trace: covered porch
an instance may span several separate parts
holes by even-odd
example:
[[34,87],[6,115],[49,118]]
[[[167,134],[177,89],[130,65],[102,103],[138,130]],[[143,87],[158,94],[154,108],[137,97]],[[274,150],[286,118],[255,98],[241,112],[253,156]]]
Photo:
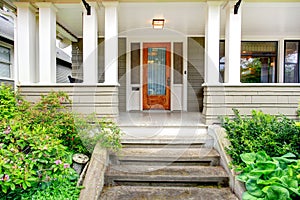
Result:
[[[130,1],[88,1],[88,6],[84,7],[81,1],[65,1],[29,2],[25,0],[16,3],[19,21],[17,30],[18,68],[17,82],[23,95],[33,99],[43,93],[53,90],[64,90],[74,97],[74,107],[79,108],[84,112],[96,112],[99,117],[105,116],[126,121],[127,117],[134,116],[142,121],[156,124],[156,121],[149,121],[148,117],[160,119],[162,115],[170,123],[177,122],[179,116],[181,123],[199,123],[193,120],[185,120],[185,116],[197,116],[203,124],[219,123],[218,116],[232,115],[232,108],[239,108],[242,114],[250,114],[251,109],[259,109],[272,114],[282,113],[295,119],[299,98],[299,83],[285,84],[285,41],[290,40],[300,40],[300,26],[291,20],[299,17],[300,4],[296,2],[271,2],[265,3],[244,1],[236,14],[234,11],[236,1],[166,1],[162,2]],[[261,83],[255,84],[241,83],[241,43],[243,41],[271,41],[276,43],[276,66],[272,83]],[[149,69],[145,68],[150,62],[145,56],[153,44],[168,44],[169,62],[164,64],[169,70],[161,83],[169,95],[160,102],[150,99],[149,79],[145,79],[149,74]],[[72,76],[84,83],[60,84],[55,82],[55,41],[57,37],[72,43]],[[158,30],[152,28],[153,19],[164,19],[164,29]],[[225,55],[220,55],[221,49],[220,40],[225,42]],[[145,106],[145,102],[154,101],[155,106]],[[161,109],[152,113],[152,109]],[[222,56],[226,62],[221,63]],[[224,68],[219,67],[224,63]]]

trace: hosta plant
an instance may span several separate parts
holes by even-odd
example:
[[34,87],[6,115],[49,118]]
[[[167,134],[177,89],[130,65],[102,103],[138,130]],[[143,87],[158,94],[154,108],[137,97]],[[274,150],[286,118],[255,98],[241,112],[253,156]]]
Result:
[[288,153],[280,157],[270,157],[263,151],[255,153],[246,153],[241,155],[241,160],[246,164],[246,168],[237,169],[242,171],[238,177],[238,180],[245,183],[246,190],[243,194],[242,198],[245,200],[289,200],[300,199],[300,160],[297,160],[295,155],[291,153]]

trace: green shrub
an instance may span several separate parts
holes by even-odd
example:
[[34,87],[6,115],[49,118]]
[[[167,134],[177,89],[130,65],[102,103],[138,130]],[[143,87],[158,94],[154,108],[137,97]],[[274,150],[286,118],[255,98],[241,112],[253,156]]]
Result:
[[42,189],[54,182],[53,186],[59,184],[66,180],[77,179],[78,175],[71,167],[73,153],[81,153],[90,154],[99,139],[102,146],[113,150],[117,150],[121,147],[120,142],[121,131],[115,123],[104,120],[99,120],[94,117],[83,118],[69,111],[68,106],[71,102],[66,94],[61,92],[52,92],[46,96],[42,96],[41,100],[34,104],[30,104],[15,93],[7,86],[1,85],[0,90],[0,103],[1,101],[0,117],[0,198],[13,199],[18,199],[22,193],[31,192],[37,188]]
[[61,200],[65,199],[72,200],[78,200],[78,198],[80,194],[81,187],[77,187],[76,185],[76,181],[66,179],[68,180],[59,180],[61,181],[56,180],[52,182],[50,182],[48,186],[44,188],[38,188],[29,192],[22,194],[21,200],[50,200],[48,199],[57,200]]
[[231,144],[226,150],[228,154],[232,157],[234,165],[238,165],[243,164],[240,155],[244,153],[264,151],[271,156],[280,156],[290,152],[294,154],[299,158],[300,152],[300,127],[297,126],[294,121],[289,119],[284,116],[279,117],[265,114],[260,111],[252,111],[252,117],[243,117],[239,114],[238,110],[234,110],[235,117],[232,120],[227,117],[223,118],[222,123],[222,127],[226,129],[227,137],[231,143]]
[[285,200],[300,199],[300,160],[296,160],[296,155],[289,153],[284,155],[280,157],[272,157],[272,158],[262,151],[261,151],[257,153],[246,153],[241,155],[241,159],[246,165],[246,167],[242,169],[242,173],[238,177],[237,179],[245,183],[246,189],[247,191],[243,193],[242,200],[255,200],[259,199],[264,200],[275,200],[273,199]]

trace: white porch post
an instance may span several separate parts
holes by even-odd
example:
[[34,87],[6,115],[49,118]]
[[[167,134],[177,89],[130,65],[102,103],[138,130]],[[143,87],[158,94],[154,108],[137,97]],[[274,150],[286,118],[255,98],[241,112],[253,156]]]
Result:
[[56,83],[56,14],[57,10],[55,6],[51,3],[47,2],[40,2],[35,4],[39,7],[39,83]]
[[105,1],[107,2],[102,2],[105,7],[105,83],[114,85],[118,84],[118,14],[117,10],[118,2],[116,1],[109,1],[111,2]]
[[240,72],[241,38],[241,14],[242,10],[240,6],[238,13],[239,14],[234,14],[234,7],[235,1],[230,1],[227,6],[226,9],[226,28],[225,32],[226,36],[225,41],[225,81],[226,83],[235,84],[239,84],[240,82]]
[[97,3],[93,3],[89,2],[89,4],[91,7],[91,11],[90,15],[87,15],[87,11],[84,7],[83,24],[83,82],[87,84],[97,84],[98,82],[98,22],[97,7]]
[[17,20],[18,24],[16,32],[17,36],[17,46],[15,46],[15,50],[18,51],[18,65],[19,77],[16,77],[16,81],[19,81],[20,84],[29,83],[34,83],[37,81],[36,68],[36,22],[35,9],[30,3],[26,2],[15,2],[17,9]]
[[220,6],[222,2],[220,1],[208,1],[207,4],[207,16],[206,21],[205,42],[205,83],[212,84],[219,83],[219,51],[220,29]]

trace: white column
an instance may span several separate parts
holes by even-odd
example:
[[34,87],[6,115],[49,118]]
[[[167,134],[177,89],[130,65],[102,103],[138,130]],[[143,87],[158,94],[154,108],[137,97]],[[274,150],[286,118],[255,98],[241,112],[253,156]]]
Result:
[[208,1],[207,4],[206,30],[205,33],[205,83],[210,84],[214,84],[219,83],[219,57],[220,23],[220,6],[222,2],[218,1]]
[[110,1],[112,2],[102,2],[105,7],[105,83],[114,85],[118,84],[118,14],[117,10],[118,2],[114,1]]
[[39,7],[39,83],[56,83],[56,14],[57,10],[53,4],[48,2],[40,2],[35,4]]
[[284,53],[285,55],[284,48],[284,39],[280,39],[279,44],[279,55],[278,62],[279,60],[278,69],[278,82],[280,83],[284,83],[284,62],[285,58]]
[[36,44],[36,21],[35,10],[31,4],[27,2],[14,2],[17,7],[17,21],[18,23],[16,32],[17,36],[17,42],[15,46],[15,51],[17,51],[18,58],[18,70],[19,74],[16,78],[20,84],[32,83],[36,82]]
[[98,82],[98,24],[97,5],[96,3],[92,3],[88,2],[91,7],[91,11],[90,15],[87,15],[87,12],[85,8],[83,8],[84,10],[83,21],[83,82],[86,84],[97,84]]
[[240,6],[238,13],[239,14],[234,14],[234,7],[235,1],[231,1],[227,3],[226,12],[226,28],[225,32],[226,36],[225,41],[225,81],[226,83],[235,84],[239,84],[240,82],[240,66],[241,44],[241,15],[242,9]]

